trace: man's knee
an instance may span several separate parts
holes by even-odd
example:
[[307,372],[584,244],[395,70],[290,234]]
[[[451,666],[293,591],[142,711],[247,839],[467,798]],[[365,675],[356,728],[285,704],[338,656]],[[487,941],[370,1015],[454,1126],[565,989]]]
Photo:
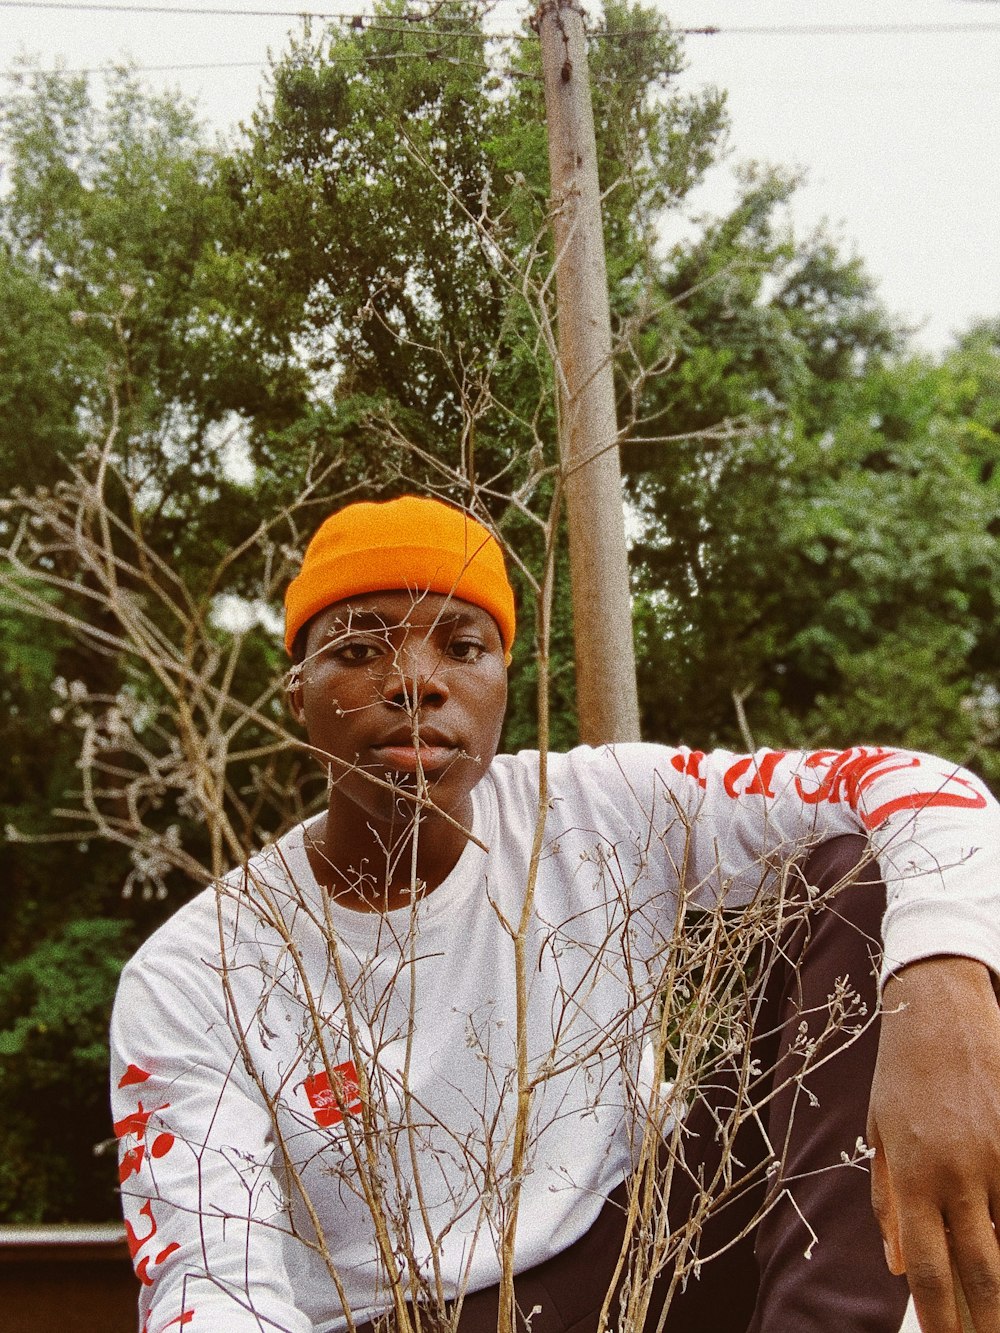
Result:
[[880,937],[880,926],[886,903],[885,888],[877,858],[867,839],[861,834],[845,834],[825,841],[813,849],[802,864],[798,876],[801,884],[821,895],[817,905],[820,912],[829,911],[837,919],[860,930],[877,943]]
[[836,888],[841,884],[873,884],[881,882],[881,874],[876,857],[867,839],[862,834],[843,834],[820,843],[810,852],[803,864],[803,874],[807,883],[825,891]]

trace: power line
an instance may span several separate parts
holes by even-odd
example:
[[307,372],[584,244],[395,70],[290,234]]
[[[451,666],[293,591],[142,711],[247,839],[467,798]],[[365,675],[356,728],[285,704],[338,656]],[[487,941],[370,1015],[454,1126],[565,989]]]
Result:
[[[138,14],[236,17],[307,18],[328,19],[367,25],[375,22],[382,23],[382,19],[359,13],[288,9],[280,10],[151,4],[142,5],[101,3],[96,0],[0,0],[0,8],[72,11],[93,11]],[[398,30],[408,30],[408,26],[421,22],[423,16],[414,13],[410,15],[387,16],[391,19],[404,20]]]
[[105,76],[119,68],[123,69],[128,74],[160,73],[238,69],[260,69],[266,62],[267,56],[255,61],[232,62],[188,63],[136,66],[130,65],[81,68],[57,68],[41,72],[63,76]]
[[287,20],[301,20],[318,19],[336,22],[359,31],[401,35],[418,34],[452,40],[467,39],[485,43],[522,36],[524,33],[483,31],[479,29],[462,27],[440,28],[429,26],[421,15],[414,13],[401,16],[404,21],[386,22],[372,15],[306,10],[283,11],[248,9],[227,9],[211,7],[186,7],[171,5],[119,5],[88,0],[0,0],[0,9],[33,9],[155,15],[283,18]]
[[[672,30],[687,35],[771,35],[775,36],[860,35],[878,34],[897,35],[932,33],[1000,31],[1000,23],[986,22],[969,22],[947,23],[920,22],[916,23],[888,23],[773,25],[732,25],[679,29]],[[651,34],[656,30],[645,30]],[[603,32],[598,35],[610,35]]]
[[[428,20],[436,17],[443,3],[455,0],[437,0],[428,16],[415,12],[384,16],[336,11],[251,9],[165,4],[115,4],[92,0],[0,0],[0,9],[14,9],[212,17],[249,17],[335,21],[360,29],[398,34],[419,31],[428,35],[454,38],[465,37],[486,41],[523,36],[520,32],[483,31],[471,28],[429,28]],[[832,36],[938,34],[1000,31],[1000,22],[959,22],[955,23],[740,25],[615,30],[595,28],[588,33],[592,38],[621,39],[669,34],[683,36]]]
[[430,26],[429,20],[437,17],[440,0],[435,3],[427,16],[414,11],[388,16],[388,20],[377,15],[331,11],[245,9],[164,4],[143,5],[103,3],[99,0],[0,0],[0,9],[20,9],[179,16],[246,17],[279,18],[290,20],[319,20],[332,21],[359,31],[399,35],[418,34],[455,40],[464,38],[485,43],[524,36],[523,32],[484,31],[478,28],[464,27],[443,28]]
[[[365,27],[377,26],[380,31],[406,32],[420,25],[423,32],[424,16],[417,13],[387,16],[389,22],[379,16],[342,12],[288,9],[280,10],[151,4],[143,5],[102,3],[97,0],[0,0],[0,9],[19,9],[102,12],[169,15],[230,17],[265,17],[291,19],[310,18],[334,20]],[[461,35],[476,36],[482,35],[477,30],[461,31]],[[442,30],[445,35],[457,34],[460,30]]]
[[[177,63],[157,65],[138,65],[110,62],[103,66],[42,69],[39,73],[63,77],[107,77],[121,71],[128,75],[139,75],[153,73],[176,73],[223,70],[262,69],[270,57],[262,56],[258,61]],[[498,63],[465,60],[441,54],[436,60],[454,67],[472,68],[479,71],[506,75],[512,78],[541,82],[542,74]],[[425,59],[424,54],[413,52],[394,52],[385,54],[367,56],[365,61],[400,61],[410,59]]]
[[355,16],[316,12],[211,8],[203,7],[187,7],[172,5],[119,5],[104,3],[72,3],[67,0],[0,0],[0,8],[115,12],[207,16],[258,17],[273,17],[292,18],[305,17],[328,18],[346,18]]
[[[405,12],[399,15],[379,15],[298,9],[232,8],[167,4],[114,4],[93,0],[0,0],[1,9],[19,9],[197,16],[302,19],[310,18],[338,21],[365,28],[376,27],[381,31],[407,32],[417,27],[426,32],[425,16],[417,12]],[[1000,31],[1000,22],[915,22],[910,23],[805,24],[797,25],[711,25],[670,29],[674,34],[688,36],[758,35],[768,36],[825,36],[878,34],[895,35],[933,33]],[[663,29],[594,29],[589,35],[608,38],[658,35]],[[521,34],[497,32],[484,33],[471,29],[462,31],[462,35],[481,37],[507,37]],[[456,0],[437,0],[427,18],[433,18],[444,5]],[[456,35],[457,30],[429,29],[435,35]]]

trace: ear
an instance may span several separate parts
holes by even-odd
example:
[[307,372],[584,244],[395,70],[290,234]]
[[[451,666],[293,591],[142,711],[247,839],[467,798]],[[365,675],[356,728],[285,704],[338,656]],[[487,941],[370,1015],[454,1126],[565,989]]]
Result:
[[288,683],[286,691],[286,699],[288,708],[296,722],[303,726],[305,725],[302,666],[299,664],[292,667],[288,675]]

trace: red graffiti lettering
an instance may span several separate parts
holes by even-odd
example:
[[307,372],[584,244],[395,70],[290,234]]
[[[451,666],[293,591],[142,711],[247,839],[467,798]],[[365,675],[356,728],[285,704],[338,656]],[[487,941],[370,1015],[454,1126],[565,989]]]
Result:
[[194,1308],[185,1311],[179,1316],[169,1321],[160,1332],[165,1333],[165,1330],[178,1325],[185,1325],[189,1323],[193,1320],[195,1313]]
[[139,1210],[139,1215],[147,1217],[150,1223],[150,1230],[145,1236],[140,1238],[136,1233],[130,1222],[126,1219],[125,1223],[126,1235],[130,1258],[134,1261],[139,1250],[156,1234],[157,1225],[153,1216],[151,1201],[147,1201]]
[[704,752],[698,751],[691,751],[686,756],[680,752],[672,757],[671,764],[678,772],[694,779],[700,787],[705,788],[707,784],[705,778],[701,772],[701,765],[705,758]]
[[804,766],[808,768],[816,768],[821,767],[829,760],[842,756],[843,752],[832,750],[820,750],[809,753],[804,762]]
[[133,1175],[140,1171],[145,1153],[145,1147],[143,1143],[127,1151],[122,1157],[119,1167],[119,1183],[123,1183]]
[[134,1064],[129,1064],[118,1084],[119,1089],[128,1086],[145,1082],[150,1078],[150,1074],[146,1071]]
[[[771,786],[777,766],[784,757],[786,752],[770,751],[761,756],[759,764],[754,756],[747,756],[738,760],[727,769],[723,779],[724,789],[727,795],[734,799],[741,795],[757,795],[772,799],[776,795]],[[741,792],[737,786],[737,782],[753,769],[753,776],[750,782]]]
[[153,1286],[159,1275],[156,1271],[150,1275],[149,1269],[151,1264],[155,1267],[159,1267],[166,1258],[180,1249],[179,1243],[175,1242],[170,1244],[154,1257],[148,1255],[141,1258],[135,1266],[135,1272],[141,1283],[146,1286]]
[[148,1254],[137,1260],[138,1254],[151,1242],[158,1232],[158,1226],[152,1210],[152,1201],[147,1200],[139,1210],[139,1215],[147,1218],[150,1224],[148,1232],[143,1236],[138,1235],[128,1220],[125,1221],[126,1235],[129,1253],[139,1280],[146,1286],[152,1286],[156,1279],[156,1274],[151,1275],[149,1271],[150,1264],[158,1267],[173,1253],[181,1248],[178,1242],[170,1243],[153,1257]]
[[915,756],[902,755],[896,751],[880,747],[876,749],[862,749],[837,752],[822,751],[809,756],[805,765],[818,768],[832,758],[832,762],[815,792],[807,790],[797,776],[796,787],[802,800],[808,804],[846,802],[852,809],[856,809],[862,793],[873,782],[890,773],[920,766],[920,760]]
[[[149,1120],[152,1115],[168,1109],[170,1104],[163,1104],[155,1108],[145,1109],[140,1099],[135,1111],[127,1115],[113,1125],[115,1134],[120,1138],[132,1135],[138,1138],[144,1138],[147,1132]],[[170,1143],[162,1147],[161,1151],[153,1153],[157,1156],[162,1156],[168,1151],[173,1141],[173,1136],[165,1133],[157,1137],[156,1144],[165,1139],[170,1139]]]
[[152,1108],[145,1110],[140,1100],[136,1110],[115,1123],[113,1127],[116,1136],[121,1137],[132,1134],[139,1136],[144,1136],[150,1116],[154,1113]]
[[978,809],[986,806],[986,797],[976,790],[969,781],[956,776],[947,779],[968,789],[973,794],[969,796],[941,791],[926,793],[914,793],[891,800],[862,816],[862,820],[866,828],[874,829],[895,813],[902,810],[918,810],[934,807],[952,807]]
[[[144,1140],[146,1135],[150,1118],[156,1112],[168,1109],[169,1103],[146,1111],[140,1099],[136,1110],[114,1123],[114,1129],[117,1136],[123,1139],[129,1136]],[[119,1168],[119,1178],[120,1184],[140,1171],[146,1154],[146,1142],[140,1142],[123,1153]],[[171,1134],[165,1132],[160,1134],[154,1140],[149,1153],[158,1158],[165,1156],[171,1149],[175,1140]]]
[[723,778],[723,784],[726,794],[732,798],[736,798],[738,794],[735,783],[749,770],[753,762],[752,757],[748,756],[730,766],[726,771]]
[[344,1114],[357,1114],[361,1109],[357,1071],[353,1061],[347,1061],[332,1069],[333,1085],[325,1070],[304,1080],[304,1087],[317,1124],[327,1126],[339,1123],[343,1120]]
[[[844,802],[859,813],[863,826],[874,829],[895,813],[905,810],[915,811],[933,807],[984,808],[987,800],[968,780],[957,775],[927,774],[930,779],[939,783],[935,790],[907,793],[884,802],[870,811],[859,811],[861,796],[876,782],[892,773],[922,768],[920,757],[881,747],[840,752],[821,751],[809,756],[805,763],[807,767],[820,768],[829,763],[818,787],[812,791],[805,788],[800,778],[796,777],[796,788],[802,800],[808,804]],[[966,789],[962,792],[943,790],[950,783]]]
[[756,769],[754,777],[749,785],[744,791],[743,795],[761,795],[768,798],[772,798],[776,795],[771,786],[777,766],[785,756],[785,752],[770,751],[763,755]]

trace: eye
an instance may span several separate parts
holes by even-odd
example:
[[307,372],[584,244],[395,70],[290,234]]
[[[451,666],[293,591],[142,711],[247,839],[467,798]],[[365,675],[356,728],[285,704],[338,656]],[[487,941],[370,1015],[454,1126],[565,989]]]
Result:
[[451,640],[448,646],[448,654],[454,660],[465,663],[475,662],[487,651],[486,646],[477,639],[468,637],[461,637]]
[[331,652],[337,661],[349,666],[356,666],[368,664],[375,661],[384,650],[385,645],[371,640],[359,640],[355,639],[341,642],[331,647]]

